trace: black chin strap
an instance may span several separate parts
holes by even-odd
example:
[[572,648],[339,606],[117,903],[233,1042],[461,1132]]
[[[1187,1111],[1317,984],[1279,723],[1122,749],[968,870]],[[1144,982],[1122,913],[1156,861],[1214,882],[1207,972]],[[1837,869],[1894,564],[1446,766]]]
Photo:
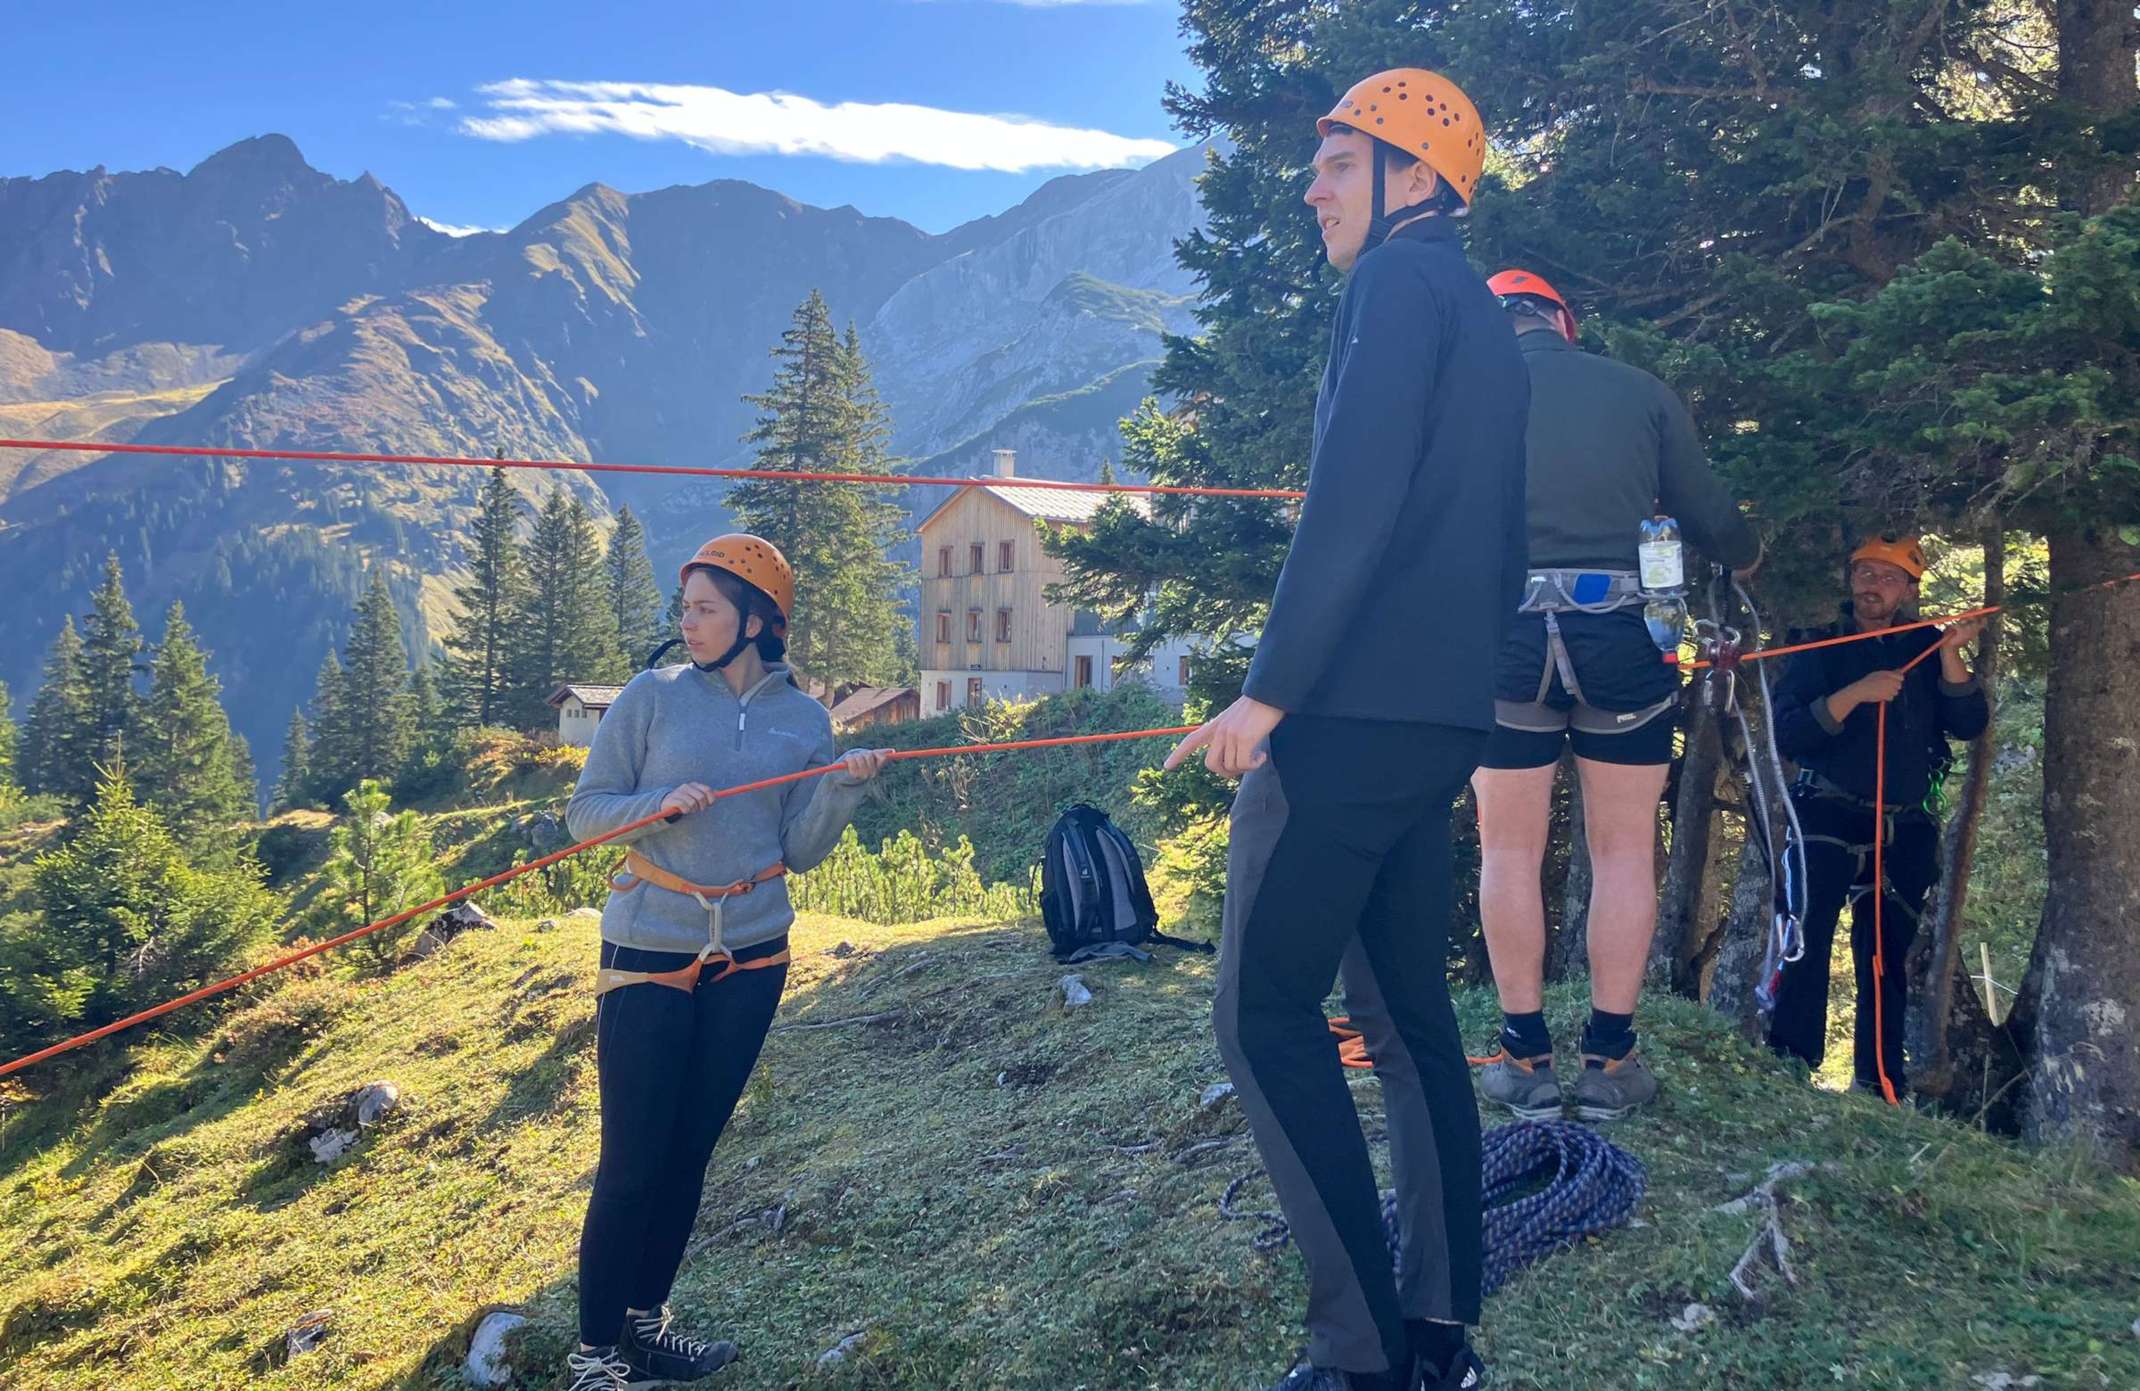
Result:
[[1386,160],[1390,149],[1383,142],[1369,137],[1373,148],[1372,183],[1372,215],[1362,248],[1362,254],[1386,242],[1401,226],[1423,218],[1438,215],[1438,209],[1431,206],[1411,206],[1401,210],[1402,218],[1385,211],[1386,197]]
[[[738,638],[720,658],[712,662],[698,662],[694,660],[690,664],[697,670],[710,673],[721,671],[735,659],[753,640],[740,632]],[[663,656],[684,642],[682,638],[672,638],[659,645],[648,657],[645,664],[647,669],[653,669]]]

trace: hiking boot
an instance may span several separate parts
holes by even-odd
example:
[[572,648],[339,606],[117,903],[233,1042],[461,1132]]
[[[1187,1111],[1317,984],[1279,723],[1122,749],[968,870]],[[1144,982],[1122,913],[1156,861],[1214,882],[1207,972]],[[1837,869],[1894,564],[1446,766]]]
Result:
[[616,1353],[640,1378],[669,1381],[690,1381],[709,1376],[736,1360],[740,1352],[735,1344],[727,1341],[706,1341],[687,1337],[671,1329],[672,1312],[667,1304],[647,1315],[628,1314]]
[[1269,1391],[1367,1391],[1384,1386],[1399,1386],[1405,1391],[1412,1391],[1417,1384],[1416,1375],[1408,1369],[1404,1374],[1362,1375],[1334,1369],[1318,1368],[1302,1360],[1285,1377]]
[[1424,1368],[1424,1379],[1417,1383],[1420,1391],[1472,1391],[1483,1386],[1485,1369],[1474,1351],[1466,1344],[1452,1361],[1447,1371],[1437,1377],[1432,1367]]
[[1549,1054],[1529,1059],[1517,1059],[1504,1048],[1479,1071],[1479,1090],[1486,1099],[1505,1107],[1521,1120],[1531,1121],[1558,1119],[1563,1114],[1564,1098]]
[[565,1391],[624,1391],[635,1384],[633,1369],[617,1355],[617,1348],[603,1347],[587,1352],[574,1351],[568,1355],[566,1369],[570,1378]]
[[1584,1054],[1582,1071],[1575,1083],[1573,1101],[1577,1117],[1588,1122],[1618,1120],[1654,1100],[1660,1089],[1659,1082],[1643,1061],[1638,1048],[1617,1060],[1593,1054]]

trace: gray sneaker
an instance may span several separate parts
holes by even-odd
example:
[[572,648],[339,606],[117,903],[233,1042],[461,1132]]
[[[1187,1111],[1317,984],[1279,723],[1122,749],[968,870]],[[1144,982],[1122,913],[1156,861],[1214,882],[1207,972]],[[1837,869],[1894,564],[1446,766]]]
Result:
[[1573,1102],[1578,1118],[1587,1121],[1605,1121],[1618,1120],[1654,1100],[1660,1089],[1659,1079],[1647,1068],[1638,1049],[1617,1060],[1586,1054],[1583,1059],[1583,1068],[1573,1087]]
[[1564,1101],[1559,1080],[1555,1074],[1550,1055],[1527,1060],[1515,1058],[1504,1049],[1480,1069],[1479,1090],[1486,1099],[1505,1107],[1521,1120],[1532,1121],[1559,1119],[1563,1113]]

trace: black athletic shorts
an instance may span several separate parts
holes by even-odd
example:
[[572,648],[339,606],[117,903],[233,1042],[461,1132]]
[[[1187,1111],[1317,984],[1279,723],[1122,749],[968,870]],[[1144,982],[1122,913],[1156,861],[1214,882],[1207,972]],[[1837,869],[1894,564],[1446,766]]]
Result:
[[1580,696],[1570,690],[1550,653],[1545,615],[1519,614],[1507,631],[1496,667],[1496,724],[1480,766],[1499,769],[1527,769],[1552,765],[1571,744],[1577,756],[1598,762],[1634,766],[1662,765],[1672,761],[1676,721],[1673,716],[1680,684],[1679,669],[1663,660],[1635,605],[1606,614],[1563,612],[1555,617]]

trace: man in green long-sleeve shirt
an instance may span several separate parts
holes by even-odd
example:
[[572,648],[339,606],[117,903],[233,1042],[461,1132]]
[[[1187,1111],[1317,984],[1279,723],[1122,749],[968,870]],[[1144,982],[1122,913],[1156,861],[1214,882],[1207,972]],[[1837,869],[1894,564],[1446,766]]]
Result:
[[[1655,813],[1672,759],[1679,675],[1658,651],[1643,622],[1636,560],[1642,522],[1659,511],[1672,516],[1706,556],[1739,569],[1754,566],[1761,552],[1757,535],[1710,470],[1688,409],[1667,385],[1639,369],[1576,348],[1575,320],[1562,297],[1537,274],[1511,269],[1489,281],[1515,325],[1531,382],[1526,464],[1529,581],[1523,606],[1503,643],[1496,675],[1496,726],[1473,782],[1482,833],[1481,917],[1505,1018],[1497,1060],[1480,1071],[1481,1092],[1525,1118],[1557,1117],[1568,1103],[1586,1120],[1615,1119],[1654,1097],[1658,1086],[1635,1048],[1633,1017],[1655,923]],[[1582,1040],[1583,1068],[1564,1090],[1552,1068],[1552,1045],[1541,1015],[1545,931],[1541,877],[1554,779],[1565,746],[1576,754],[1593,880],[1587,928],[1594,1006]]]

